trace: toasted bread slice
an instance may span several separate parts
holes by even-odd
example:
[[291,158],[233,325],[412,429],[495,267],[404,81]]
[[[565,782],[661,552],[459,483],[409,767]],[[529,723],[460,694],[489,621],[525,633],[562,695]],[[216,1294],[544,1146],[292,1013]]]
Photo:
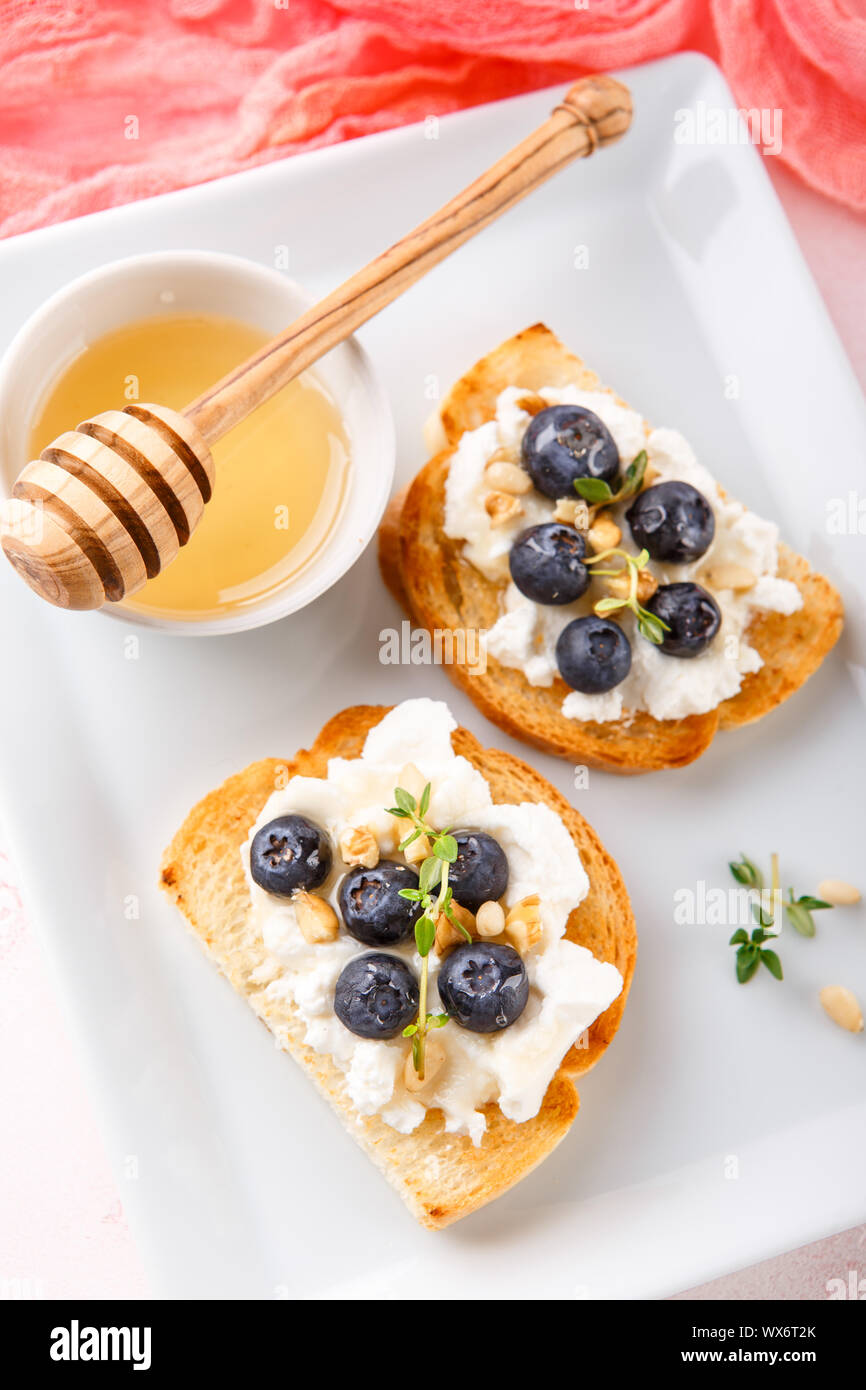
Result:
[[[532,687],[521,672],[489,657],[484,675],[454,661],[444,668],[489,719],[510,734],[554,755],[621,773],[637,773],[687,765],[707,749],[719,728],[729,729],[762,717],[797,690],[820,664],[838,638],[843,620],[842,602],[836,590],[793,551],[780,544],[778,576],[795,581],[803,596],[803,608],[791,616],[765,612],[752,621],[747,638],[765,662],[759,671],[744,678],[740,692],[710,712],[677,720],[657,720],[642,710],[606,723],[581,722],[565,717],[560,706],[569,689],[559,678],[549,687]],[[498,394],[510,384],[532,391],[548,386],[576,385],[585,390],[602,389],[596,375],[540,323],[506,341],[470,369],[454,386],[440,409],[445,446],[392,502],[379,529],[379,563],[387,586],[415,622],[431,630],[490,628],[498,617],[501,586],[489,581],[463,557],[461,542],[450,539],[443,531],[445,487],[451,456],[462,434],[494,418]]]
[[451,735],[454,751],[466,757],[487,779],[495,803],[544,802],[560,815],[577,846],[590,883],[590,893],[569,918],[566,935],[617,967],[625,981],[619,998],[591,1025],[581,1047],[572,1047],[552,1080],[539,1113],[521,1125],[505,1118],[496,1105],[485,1106],[488,1128],[479,1148],[468,1137],[445,1134],[441,1112],[432,1110],[414,1133],[401,1135],[377,1117],[361,1117],[347,1099],[343,1075],[328,1056],[316,1053],[303,1043],[304,1025],[291,1008],[277,1004],[266,996],[269,959],[251,923],[250,900],[239,851],[270,793],[290,775],[324,776],[330,757],[358,758],[368,731],[386,715],[387,707],[358,706],[339,713],[323,729],[313,745],[288,761],[262,760],[234,776],[194,807],[164,854],[161,883],[220,970],[310,1076],[356,1140],[394,1186],[421,1224],[441,1229],[493,1200],[530,1172],[564,1137],[579,1110],[574,1079],[590,1069],[604,1052],[619,1027],[634,967],[637,937],[629,900],[618,868],[589,825],[559,793],[526,764],[505,753],[484,748],[462,727]]

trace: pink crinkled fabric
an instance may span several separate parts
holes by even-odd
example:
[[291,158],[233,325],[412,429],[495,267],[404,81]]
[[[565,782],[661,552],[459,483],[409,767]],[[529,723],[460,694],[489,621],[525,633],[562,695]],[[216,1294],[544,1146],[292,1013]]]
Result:
[[782,159],[814,188],[855,208],[866,208],[866,13],[862,0],[569,0],[353,0],[26,0],[0,0],[0,235],[7,235],[258,165],[300,151],[554,83],[592,70],[626,66],[686,48],[702,50],[721,63],[740,107],[782,110]]

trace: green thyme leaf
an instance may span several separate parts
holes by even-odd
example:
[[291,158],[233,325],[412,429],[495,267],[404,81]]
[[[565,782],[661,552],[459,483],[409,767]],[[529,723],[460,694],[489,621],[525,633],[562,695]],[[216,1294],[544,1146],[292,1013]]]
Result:
[[395,817],[402,818],[411,818],[410,812],[397,807],[387,808],[386,813]]
[[423,958],[427,956],[435,940],[435,923],[425,914],[418,918],[415,925],[415,935],[416,943],[419,953]]
[[781,981],[783,978],[782,964],[778,956],[774,951],[765,948],[760,953],[760,960],[777,980]]
[[732,935],[729,941],[728,945],[741,944],[747,944],[749,940],[748,935],[744,929],[740,928]]
[[442,861],[433,855],[423,861],[419,875],[419,887],[422,894],[426,895],[440,882],[442,873]]
[[770,927],[774,925],[774,918],[772,914],[766,911],[761,903],[751,903],[751,912],[754,919],[760,927]]
[[[803,895],[796,900],[797,905],[801,906],[811,912],[818,910],[832,909],[833,905],[823,900],[807,895]],[[792,898],[793,898],[793,890],[789,890]]]
[[744,886],[761,890],[764,886],[764,879],[761,871],[745,854],[741,854],[740,860],[729,862],[729,868],[736,881]]
[[622,485],[617,494],[617,500],[622,500],[638,492],[642,487],[648,461],[646,450],[641,450],[636,456],[625,472]]
[[617,610],[626,606],[628,600],[612,597],[603,598],[597,601],[594,606],[594,611],[599,615]]
[[641,608],[638,613],[638,627],[640,635],[655,645],[661,645],[664,640],[664,632],[670,629],[657,616]]
[[750,945],[740,947],[736,956],[736,972],[738,981],[742,984],[748,982],[754,975],[759,967],[760,955],[758,948]]
[[457,858],[459,850],[458,844],[455,838],[446,834],[440,834],[434,843],[433,848],[433,852],[439,859],[449,863],[454,863]]
[[423,835],[429,837],[431,850],[420,865],[417,888],[398,890],[401,897],[420,904],[421,910],[414,927],[416,946],[422,959],[419,989],[419,1010],[416,1022],[403,1030],[403,1037],[412,1037],[412,1058],[416,1071],[423,1072],[426,1034],[430,1027],[442,1028],[448,1021],[448,1014],[435,1015],[426,1013],[429,969],[429,954],[434,944],[438,917],[443,910],[467,941],[472,941],[471,935],[456,918],[452,905],[452,889],[448,882],[449,865],[457,859],[459,847],[455,838],[449,834],[450,826],[437,830],[426,821],[433,786],[427,782],[418,801],[403,788],[394,788],[395,804],[388,814],[412,820],[414,829],[400,842],[401,852]]
[[785,902],[784,909],[791,926],[803,937],[811,938],[816,935],[816,926],[808,909],[797,902]]
[[612,490],[604,480],[592,478],[577,478],[574,482],[574,487],[582,498],[592,504],[609,503],[614,497]]

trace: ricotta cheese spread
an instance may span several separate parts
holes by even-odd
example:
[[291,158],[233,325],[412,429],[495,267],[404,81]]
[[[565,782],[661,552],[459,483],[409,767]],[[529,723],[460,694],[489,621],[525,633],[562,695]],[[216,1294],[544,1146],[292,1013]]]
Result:
[[[277,973],[266,988],[270,998],[290,1004],[305,1024],[305,1042],[316,1051],[327,1054],[344,1074],[349,1099],[362,1115],[378,1115],[395,1130],[408,1134],[422,1122],[428,1106],[443,1110],[446,1130],[481,1140],[487,1124],[480,1106],[496,1101],[507,1118],[521,1123],[537,1114],[550,1081],[567,1051],[622,991],[622,979],[616,968],[564,937],[568,917],[590,888],[576,846],[561,819],[545,804],[493,805],[488,783],[466,758],[454,754],[450,735],[457,725],[444,702],[413,698],[394,708],[369,732],[360,759],[330,759],[326,778],[295,777],[270,796],[242,851],[255,925]],[[387,814],[401,770],[411,761],[431,784],[430,824],[483,830],[494,836],[506,854],[510,873],[505,908],[536,892],[540,897],[542,940],[524,959],[530,984],[529,1002],[519,1019],[499,1034],[476,1034],[451,1021],[436,1037],[444,1043],[447,1061],[420,1098],[406,1090],[402,1077],[409,1044],[401,1038],[385,1041],[360,1039],[341,1024],[333,1009],[336,980],[350,959],[369,950],[341,928],[335,941],[311,944],[304,940],[292,902],[270,895],[254,882],[249,871],[249,847],[256,832],[275,817],[292,812],[308,816],[329,833],[335,850],[331,875],[320,891],[337,910],[337,888],[347,867],[339,858],[339,836],[349,826],[367,826],[374,831],[384,857],[402,859],[397,849],[403,823]],[[386,950],[403,958],[419,974],[421,963],[413,940]],[[431,1011],[441,1009],[436,982],[440,959],[433,951],[429,957]]]
[[[747,566],[757,577],[751,590],[714,590],[723,621],[714,640],[700,656],[685,660],[669,656],[638,634],[635,617],[627,610],[618,615],[632,647],[632,667],[623,682],[604,694],[568,693],[561,706],[564,716],[583,721],[607,722],[642,709],[661,721],[705,713],[739,692],[744,675],[759,670],[763,660],[746,638],[752,618],[763,609],[790,615],[802,606],[802,596],[794,583],[778,578],[778,528],[737,502],[726,498],[681,434],[665,427],[647,431],[640,414],[619,404],[607,390],[587,391],[568,386],[537,391],[548,404],[575,404],[592,410],[607,427],[616,443],[624,469],[643,448],[658,481],[679,480],[691,484],[706,497],[715,515],[715,536],[709,549],[696,563],[679,565],[650,561],[648,568],[660,584],[701,580],[701,570],[723,565]],[[554,652],[559,634],[572,619],[589,614],[600,592],[591,590],[574,603],[560,606],[538,604],[524,596],[509,579],[508,555],[514,540],[526,527],[554,520],[555,503],[534,489],[520,498],[523,514],[495,527],[483,504],[490,487],[484,481],[485,466],[500,446],[518,450],[531,416],[517,404],[527,391],[510,386],[499,395],[495,419],[463,434],[451,460],[446,487],[444,531],[448,536],[464,542],[464,557],[492,582],[504,584],[500,617],[483,637],[487,652],[504,665],[522,670],[530,685],[548,688],[559,675]],[[624,546],[631,545],[626,514],[631,498],[606,512],[622,530]]]

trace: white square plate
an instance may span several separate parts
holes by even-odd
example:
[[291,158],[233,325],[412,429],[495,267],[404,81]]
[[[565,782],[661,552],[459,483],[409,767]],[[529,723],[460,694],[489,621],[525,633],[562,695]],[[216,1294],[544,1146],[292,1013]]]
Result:
[[[195,798],[255,757],[292,754],[340,705],[437,694],[483,739],[528,755],[486,723],[439,669],[380,665],[379,630],[400,620],[369,551],[342,583],[304,612],[261,631],[203,641],[143,633],[135,660],[123,624],[49,610],[2,565],[2,783],[9,836],[98,1093],[126,1209],[161,1296],[405,1297],[421,1270],[441,1288],[507,1298],[663,1295],[865,1219],[863,1040],[833,1028],[816,1002],[819,986],[844,982],[866,997],[866,947],[862,909],[821,914],[817,940],[782,937],[786,980],[736,985],[726,927],[675,925],[676,890],[728,884],[726,860],[742,849],[765,860],[775,848],[800,892],[829,874],[856,878],[863,859],[862,538],[827,535],[826,500],[860,489],[865,437],[858,390],[757,155],[746,146],[688,146],[673,140],[677,109],[734,104],[717,70],[692,54],[631,71],[636,123],[624,143],[568,170],[433,272],[363,332],[395,405],[401,482],[424,461],[419,432],[435,391],[504,337],[542,318],[654,423],[678,426],[731,492],[781,523],[785,536],[843,589],[852,615],[842,645],[804,690],[764,723],[720,738],[695,766],[631,781],[594,773],[580,791],[567,764],[529,752],[529,758],[579,805],[620,862],[633,898],[642,943],[631,1001],[612,1051],[581,1087],[582,1109],[572,1133],[542,1169],[490,1208],[444,1234],[420,1231],[299,1072],[207,963],[155,886],[160,851]],[[159,248],[212,247],[273,264],[275,247],[289,247],[290,273],[317,294],[333,286],[432,210],[545,117],[557,94],[543,92],[443,119],[435,140],[421,127],[398,130],[49,229],[0,245],[4,338],[56,287],[104,260]]]

